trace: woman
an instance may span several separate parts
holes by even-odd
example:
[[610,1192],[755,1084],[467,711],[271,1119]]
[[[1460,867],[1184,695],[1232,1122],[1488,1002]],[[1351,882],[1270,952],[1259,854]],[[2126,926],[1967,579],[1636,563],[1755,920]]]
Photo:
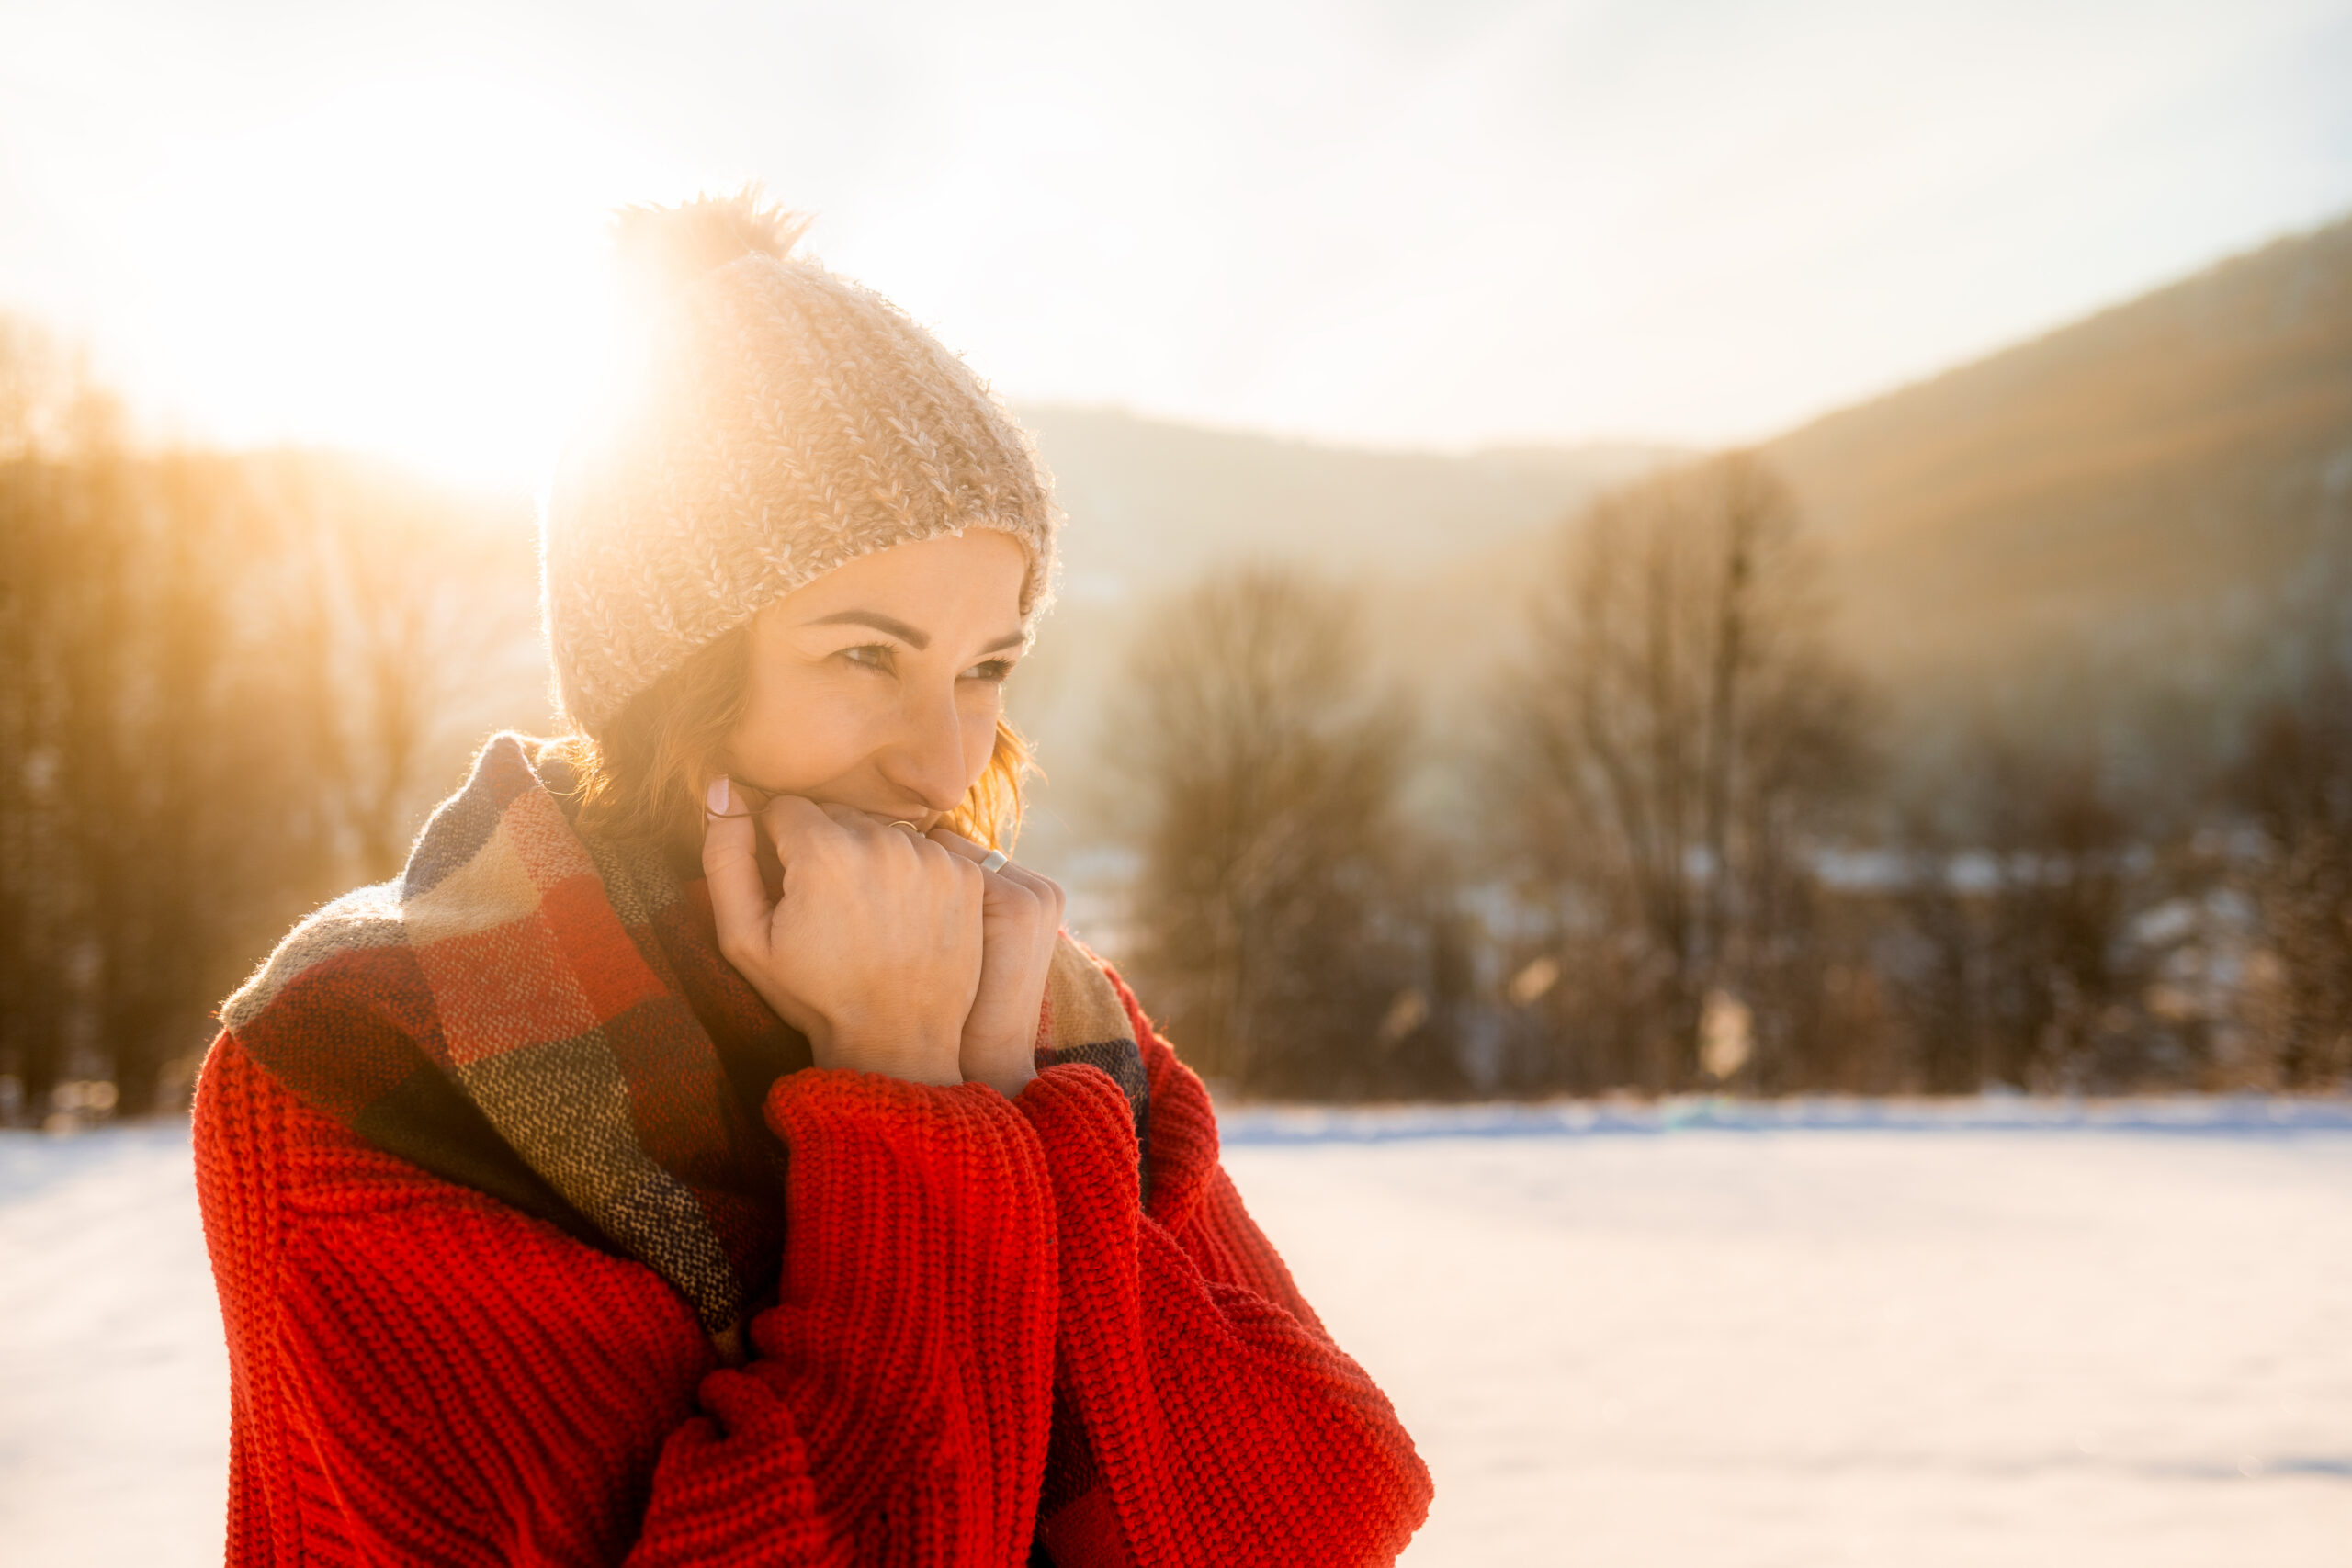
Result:
[[964,365],[884,301],[790,254],[797,225],[746,197],[624,215],[623,242],[675,280],[626,398],[567,454],[543,518],[546,624],[569,736],[551,744],[498,736],[423,832],[400,881],[350,895],[305,921],[228,1005],[197,1097],[198,1184],[232,1358],[231,1559],[233,1563],[1344,1563],[1391,1560],[1425,1514],[1430,1482],[1385,1398],[1326,1335],[1219,1167],[1209,1100],[1112,972],[1059,932],[1061,892],[995,847],[1017,820],[1023,748],[1001,717],[1001,682],[1025,650],[1051,575],[1056,516],[1028,442]]

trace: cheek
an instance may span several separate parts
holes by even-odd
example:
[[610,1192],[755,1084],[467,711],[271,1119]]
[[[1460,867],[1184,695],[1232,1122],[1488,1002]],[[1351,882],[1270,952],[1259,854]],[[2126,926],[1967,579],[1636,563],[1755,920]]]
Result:
[[793,793],[815,788],[850,770],[871,750],[874,716],[854,685],[825,671],[802,668],[755,671],[745,712],[728,739],[730,763],[747,781]]

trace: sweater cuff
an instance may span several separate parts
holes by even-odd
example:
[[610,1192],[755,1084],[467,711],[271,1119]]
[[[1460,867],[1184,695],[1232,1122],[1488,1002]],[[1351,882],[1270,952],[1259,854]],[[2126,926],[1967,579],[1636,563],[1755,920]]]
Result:
[[[772,1087],[763,1108],[768,1126],[787,1146],[786,1218],[795,1234],[854,1233],[867,1225],[948,1218],[984,1212],[1015,1198],[1035,1158],[1035,1141],[1022,1120],[996,1089],[974,1082],[934,1087],[859,1070],[808,1068],[785,1076]],[[947,1203],[946,1212],[925,1213],[926,1199]]]
[[[988,1292],[1051,1268],[1052,1235],[1043,1158],[1035,1134],[997,1090],[977,1083],[931,1087],[867,1072],[811,1068],[785,1077],[773,1087],[763,1108],[769,1126],[786,1144],[786,1245],[778,1285],[779,1311],[761,1314],[752,1326],[754,1344],[768,1358],[817,1353],[828,1335],[861,1319],[869,1332],[849,1341],[872,1351],[873,1367],[843,1370],[854,1380],[883,1376],[886,1362],[909,1378],[927,1375],[929,1359]],[[795,1325],[814,1337],[796,1344]]]
[[1057,1186],[1120,1194],[1141,1209],[1140,1158],[1130,1102],[1116,1082],[1098,1066],[1073,1063],[1055,1066],[1043,1070],[1013,1103],[1028,1120],[1044,1146]]
[[894,1127],[909,1122],[933,1121],[944,1128],[970,1124],[975,1114],[986,1121],[992,1109],[1005,1106],[1004,1096],[975,1081],[948,1085],[922,1084],[879,1073],[837,1068],[808,1067],[781,1076],[771,1087],[763,1109],[773,1131],[786,1138],[823,1137],[828,1131],[887,1123]]

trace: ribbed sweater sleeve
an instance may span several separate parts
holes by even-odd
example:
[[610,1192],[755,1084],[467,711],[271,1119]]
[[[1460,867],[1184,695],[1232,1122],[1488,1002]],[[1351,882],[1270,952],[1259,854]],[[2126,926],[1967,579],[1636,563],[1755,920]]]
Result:
[[682,1299],[655,1275],[379,1152],[299,1104],[226,1038],[207,1064],[196,1116],[198,1182],[232,1356],[232,1438],[229,1562],[243,1563],[1018,1563],[1029,1536],[1050,1404],[1055,1244],[1041,1149],[1023,1118],[991,1089],[918,1087],[859,1074],[801,1073],[777,1085],[766,1112],[790,1147],[790,1227],[776,1304],[752,1320],[753,1360],[722,1370]]
[[1059,1238],[1057,1393],[1078,1420],[1056,1429],[1057,1459],[1099,1473],[1103,1483],[1058,1506],[1051,1498],[1039,1533],[1060,1568],[1114,1564],[1356,1564],[1391,1562],[1423,1519],[1432,1493],[1429,1475],[1387,1400],[1360,1367],[1333,1345],[1216,1161],[1214,1123],[1204,1091],[1132,1010],[1152,1069],[1154,1187],[1150,1213],[1139,1202],[1136,1139],[1126,1100],[1110,1077],[1092,1066],[1056,1066],[1040,1074],[1018,1100],[1047,1151]]
[[752,1321],[756,1359],[743,1370],[714,1371],[701,1386],[705,1413],[667,1443],[634,1565],[731,1562],[1015,1563],[1026,1555],[1049,1417],[1055,1243],[1040,1147],[1001,1094],[978,1084],[935,1089],[868,1074],[809,1070],[781,1079],[767,1100],[767,1118],[791,1151],[787,1243],[778,1305]]

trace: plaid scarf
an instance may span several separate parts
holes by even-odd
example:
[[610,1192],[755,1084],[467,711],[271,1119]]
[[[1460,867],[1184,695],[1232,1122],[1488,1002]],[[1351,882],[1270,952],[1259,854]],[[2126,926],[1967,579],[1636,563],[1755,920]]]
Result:
[[[812,1065],[807,1040],[781,1021],[718,952],[706,886],[681,878],[656,844],[609,840],[577,831],[563,806],[575,784],[560,745],[502,733],[484,748],[467,784],[427,821],[401,878],[345,896],[300,923],[220,1012],[247,1052],[301,1100],[386,1151],[654,1269],[684,1295],[721,1348],[736,1351],[745,1309],[775,1281],[781,1248],[785,1150],[758,1111],[776,1077]],[[1092,1062],[1118,1081],[1133,1106],[1139,1145],[1148,1133],[1148,1080],[1125,1009],[1097,962],[1064,934],[1051,962],[1036,1063]]]

